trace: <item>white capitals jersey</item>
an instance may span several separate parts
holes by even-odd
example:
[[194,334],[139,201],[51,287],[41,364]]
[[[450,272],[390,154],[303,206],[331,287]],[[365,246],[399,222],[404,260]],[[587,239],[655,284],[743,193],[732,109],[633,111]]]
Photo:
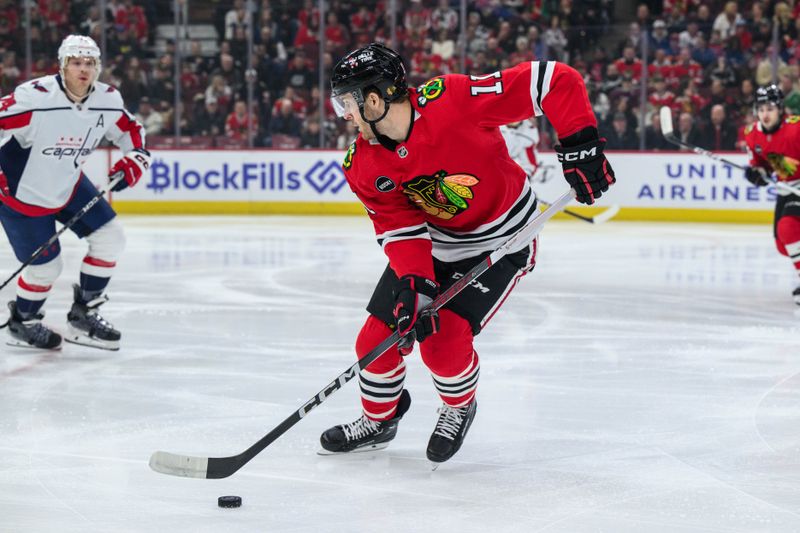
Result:
[[81,176],[81,165],[99,144],[104,137],[117,146],[126,154],[135,148],[144,148],[145,134],[143,128],[123,106],[123,100],[118,90],[104,83],[96,82],[92,91],[83,101],[75,103],[68,99],[59,74],[31,80],[20,85],[10,94],[0,99],[0,202],[20,213],[32,216],[40,216],[57,212],[70,200]]

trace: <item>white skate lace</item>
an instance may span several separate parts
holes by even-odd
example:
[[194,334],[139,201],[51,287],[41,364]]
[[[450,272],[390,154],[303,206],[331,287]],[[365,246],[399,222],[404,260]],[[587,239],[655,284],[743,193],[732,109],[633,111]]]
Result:
[[433,434],[438,435],[451,440],[455,440],[457,434],[460,429],[462,421],[468,410],[469,406],[459,408],[455,408],[444,405],[437,410],[440,416]]
[[28,342],[33,345],[40,344],[46,344],[48,341],[52,332],[38,320],[34,319],[34,320],[23,321],[21,322],[29,336]]
[[97,331],[110,331],[114,329],[113,325],[97,313],[98,307],[108,301],[108,298],[104,295],[103,295],[90,301],[85,304],[88,309],[86,314],[86,318],[90,323],[93,329]]
[[363,415],[361,418],[353,422],[342,426],[343,431],[348,441],[356,440],[370,435],[377,432],[379,428],[379,422],[374,421]]

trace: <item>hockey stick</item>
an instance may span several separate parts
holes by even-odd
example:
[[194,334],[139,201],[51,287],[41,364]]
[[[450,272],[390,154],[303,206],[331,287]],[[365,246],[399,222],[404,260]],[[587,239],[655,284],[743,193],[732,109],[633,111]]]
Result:
[[82,208],[69,220],[63,224],[63,227],[58,231],[35,251],[28,260],[27,260],[0,286],[0,290],[7,286],[20,272],[34,261],[68,229],[70,228],[112,189],[124,176],[124,171],[118,171],[115,175],[111,176],[108,185],[102,189]]
[[[660,117],[662,133],[666,140],[676,145],[685,147],[695,152],[696,154],[705,156],[738,169],[744,170],[748,167],[733,162],[709,151],[681,140],[674,134],[671,109],[664,105],[660,110]],[[794,186],[781,182],[769,175],[764,178],[773,185],[793,194],[800,195],[800,189]]]
[[[346,370],[261,439],[240,454],[228,457],[202,457],[182,455],[161,451],[153,452],[148,464],[154,471],[175,476],[214,479],[226,478],[235,473],[258,454],[285,433],[310,412],[357,375],[358,371],[365,368],[400,340],[399,334],[394,332],[360,360]],[[439,309],[504,256],[530,242],[541,229],[545,222],[562,209],[574,198],[575,192],[571,189],[544,211],[538,214],[525,226],[519,230],[506,242],[439,295],[430,305],[435,309]]]
[[[583,215],[574,211],[567,209],[562,211],[566,214],[583,221],[594,224],[601,224],[613,218],[620,211],[620,207],[616,204],[609,207],[597,215],[591,217]],[[550,203],[539,199],[540,203],[546,206],[552,205]]]

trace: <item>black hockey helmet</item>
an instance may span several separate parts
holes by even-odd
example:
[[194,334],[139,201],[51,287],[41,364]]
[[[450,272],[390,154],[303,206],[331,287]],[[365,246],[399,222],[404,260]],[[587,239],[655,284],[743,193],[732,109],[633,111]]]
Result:
[[775,83],[770,85],[760,87],[756,90],[754,106],[757,109],[759,105],[769,103],[773,104],[782,109],[784,96],[783,92]]
[[365,97],[371,90],[377,92],[386,103],[386,112],[390,103],[395,101],[407,94],[407,83],[405,77],[405,68],[402,59],[398,53],[382,44],[378,43],[372,43],[363,47],[350,52],[337,63],[333,70],[331,81],[332,99],[337,115],[341,117],[345,115],[345,102],[342,97],[349,94],[353,97],[362,117],[366,121],[363,112],[363,108]]

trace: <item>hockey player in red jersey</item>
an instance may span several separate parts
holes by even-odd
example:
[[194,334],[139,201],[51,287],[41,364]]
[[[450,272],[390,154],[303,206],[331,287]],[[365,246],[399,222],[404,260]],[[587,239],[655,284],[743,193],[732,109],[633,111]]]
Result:
[[[111,175],[121,172],[125,178],[114,185],[115,192],[134,185],[148,168],[150,156],[145,148],[143,128],[124,107],[122,97],[117,90],[97,80],[101,69],[100,49],[90,37],[69,34],[58,49],[59,74],[26,81],[0,100],[0,128],[3,138],[0,142],[0,220],[17,259],[24,263],[56,233],[56,221],[65,223],[100,193],[81,170],[81,165],[104,138],[121,148],[124,154],[111,168]],[[67,341],[94,347],[117,350],[122,334],[98,314],[98,307],[106,301],[104,292],[125,243],[123,229],[109,203],[102,198],[69,229],[88,242],[88,251],[81,264],[79,284],[74,285],[74,301],[67,317]],[[25,268],[18,279],[16,300],[8,303],[11,314],[7,323],[10,345],[47,349],[59,349],[63,337],[42,323],[42,308],[63,265],[57,241]]]
[[536,202],[525,173],[509,156],[498,126],[545,114],[556,129],[561,143],[556,149],[566,177],[582,203],[592,204],[616,179],[603,153],[604,140],[599,138],[594,117],[582,79],[574,69],[557,62],[526,62],[504,71],[480,76],[446,75],[434,78],[416,89],[407,87],[403,62],[396,52],[375,42],[348,54],[336,64],[332,77],[332,99],[338,115],[356,124],[360,133],[347,152],[343,165],[348,183],[365,207],[389,262],[366,309],[370,313],[356,340],[356,353],[361,358],[397,329],[404,335],[400,342],[359,374],[363,415],[354,422],[332,427],[321,435],[322,454],[382,449],[395,437],[399,420],[410,406],[410,396],[403,386],[406,369],[404,358],[418,341],[423,362],[428,368],[443,404],[426,452],[429,459],[439,464],[458,452],[478,407],[475,399],[480,363],[472,341],[504,302],[515,285],[535,264],[537,241],[509,254],[437,312],[424,309],[436,296],[536,215]]
[[[749,166],[744,175],[755,186],[768,186],[767,175],[773,173],[779,181],[795,186],[800,185],[800,116],[784,114],[783,93],[777,85],[771,85],[757,89],[755,100],[755,111],[758,121],[745,129],[745,138],[750,158]],[[778,187],[774,221],[774,235],[777,247],[780,253],[790,258],[798,275],[800,276],[800,197]],[[794,302],[800,305],[800,283],[793,291]]]

